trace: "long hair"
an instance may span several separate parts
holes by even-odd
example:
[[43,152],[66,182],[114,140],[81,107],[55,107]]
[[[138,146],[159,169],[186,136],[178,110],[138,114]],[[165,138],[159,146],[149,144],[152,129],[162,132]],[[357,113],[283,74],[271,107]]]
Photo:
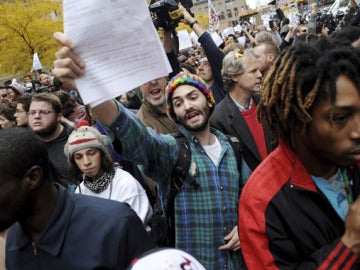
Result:
[[[104,152],[102,149],[96,148],[100,153],[101,155],[101,167],[105,172],[109,172],[113,170],[114,168],[114,163],[112,158],[109,152],[108,151]],[[74,155],[72,155],[69,161],[69,170],[71,175],[76,181],[80,183],[83,179],[83,174],[79,168],[78,167],[74,159]]]

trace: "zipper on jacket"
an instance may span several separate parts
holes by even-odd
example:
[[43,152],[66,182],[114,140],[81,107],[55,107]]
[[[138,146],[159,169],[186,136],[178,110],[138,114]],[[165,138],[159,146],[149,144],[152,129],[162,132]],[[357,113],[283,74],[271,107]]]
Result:
[[38,253],[36,245],[34,241],[32,241],[33,251],[33,255],[36,256],[38,255]]

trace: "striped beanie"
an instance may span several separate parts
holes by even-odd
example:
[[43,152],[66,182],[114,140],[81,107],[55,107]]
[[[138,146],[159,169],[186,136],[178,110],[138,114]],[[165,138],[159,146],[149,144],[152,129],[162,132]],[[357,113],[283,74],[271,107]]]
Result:
[[176,118],[176,116],[173,109],[172,98],[173,93],[176,88],[181,85],[190,85],[194,86],[200,90],[205,96],[212,105],[210,109],[212,113],[213,108],[214,110],[215,100],[213,96],[213,95],[205,81],[198,76],[194,74],[188,73],[179,73],[171,79],[168,83],[166,88],[167,102],[167,112],[170,118],[177,123],[179,123]]
[[88,125],[87,121],[81,120],[78,124],[76,128],[69,136],[64,148],[64,152],[68,159],[71,160],[75,152],[88,148],[96,148],[101,150],[105,153],[107,153],[108,140],[106,135],[103,135],[95,128]]

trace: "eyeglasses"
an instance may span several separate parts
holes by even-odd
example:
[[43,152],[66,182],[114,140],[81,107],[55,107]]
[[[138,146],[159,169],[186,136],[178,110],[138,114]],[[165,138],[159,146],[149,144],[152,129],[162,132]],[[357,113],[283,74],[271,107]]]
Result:
[[41,116],[47,116],[55,111],[51,110],[31,110],[27,113],[31,116],[34,116],[38,114]]
[[23,113],[27,111],[17,109],[16,108],[15,113]]

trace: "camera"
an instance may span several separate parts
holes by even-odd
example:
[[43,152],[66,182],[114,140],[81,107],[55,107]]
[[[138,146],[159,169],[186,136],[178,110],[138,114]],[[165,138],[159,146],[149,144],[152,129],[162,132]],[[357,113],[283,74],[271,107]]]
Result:
[[165,30],[170,31],[174,30],[177,26],[179,22],[183,17],[183,15],[182,11],[179,7],[177,2],[174,0],[161,0],[153,3],[151,2],[149,6],[149,9],[151,13],[153,20],[154,25],[157,29],[161,27]]
[[178,5],[179,1],[185,9],[189,12],[191,16],[195,17],[194,16],[190,9],[193,5],[192,0],[162,0],[158,1],[156,0],[152,0],[149,5],[149,9],[152,16],[154,25],[157,29],[162,28],[167,31],[174,31],[178,24],[183,17],[183,13],[181,9]]
[[43,93],[47,92],[48,93],[52,93],[60,90],[62,85],[62,82],[56,77],[54,77],[53,84],[54,85],[48,86],[43,86],[37,87],[34,85],[38,82],[39,84],[40,82],[35,80],[31,81],[31,83],[26,86],[27,90],[26,88],[25,93],[34,94]]

